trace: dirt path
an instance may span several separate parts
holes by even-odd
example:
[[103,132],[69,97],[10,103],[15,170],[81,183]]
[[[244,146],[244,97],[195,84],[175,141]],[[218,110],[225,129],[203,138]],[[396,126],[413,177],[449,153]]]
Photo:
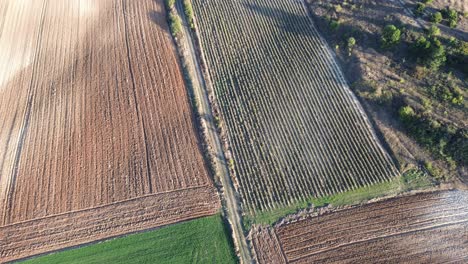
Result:
[[192,85],[195,96],[199,104],[199,113],[203,120],[206,126],[208,143],[213,154],[216,174],[219,175],[220,180],[223,187],[223,191],[222,195],[224,199],[227,218],[231,225],[233,232],[233,238],[237,248],[241,263],[252,263],[250,252],[246,242],[246,238],[243,232],[241,218],[242,213],[230,175],[217,132],[206,89],[206,84],[203,78],[203,74],[197,61],[195,49],[192,42],[190,29],[185,17],[183,9],[182,1],[177,1],[176,8],[178,14],[181,18],[183,27],[182,34],[179,44],[182,45],[182,50],[188,73],[192,81]]

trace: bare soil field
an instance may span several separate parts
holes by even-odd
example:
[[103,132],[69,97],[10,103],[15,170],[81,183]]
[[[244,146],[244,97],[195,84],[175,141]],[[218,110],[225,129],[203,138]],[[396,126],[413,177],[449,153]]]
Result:
[[[0,261],[7,261],[73,246],[138,231],[217,213],[219,209],[219,204],[211,201],[217,201],[217,193],[212,187],[196,187],[188,189],[149,195],[98,207],[71,212],[13,224],[1,227],[0,242],[2,246],[0,253]],[[191,199],[183,203],[173,202],[188,200],[187,196]]]
[[[174,204],[166,205],[177,209],[181,216],[175,218],[163,214],[157,203],[166,193],[190,188],[213,189],[200,148],[192,112],[174,44],[168,29],[163,1],[144,0],[140,1],[87,0],[75,1],[44,0],[38,1],[28,0],[22,1],[0,1],[0,233],[9,244],[23,243],[21,235],[9,236],[16,223],[34,220],[29,227],[42,235],[41,225],[48,217],[85,209],[91,209],[89,218],[81,218],[85,223],[76,223],[92,229],[93,215],[105,214],[109,219],[118,220],[123,212],[117,208],[113,217],[111,204],[145,196],[153,211],[146,212],[168,220],[141,224],[128,220],[128,231],[134,231],[139,226],[146,228],[214,212],[198,205],[204,196],[208,207],[220,207],[216,195],[202,196],[192,194],[171,200]],[[94,239],[92,233],[86,233],[86,241],[104,237],[98,233]],[[0,252],[2,256],[14,254],[2,245]],[[18,253],[23,256],[37,251],[26,253],[19,249]],[[99,212],[106,204],[108,212]],[[126,227],[122,227],[117,233],[124,233]],[[132,200],[131,204],[138,204],[140,200]],[[47,248],[35,243],[38,248]]]
[[395,198],[362,206],[335,212],[320,214],[277,226],[273,228],[258,228],[251,234],[254,249],[259,263],[269,263],[266,259],[274,257],[289,263],[367,263],[371,262],[394,263],[438,263],[457,262],[462,263],[468,260],[468,191],[445,191]]

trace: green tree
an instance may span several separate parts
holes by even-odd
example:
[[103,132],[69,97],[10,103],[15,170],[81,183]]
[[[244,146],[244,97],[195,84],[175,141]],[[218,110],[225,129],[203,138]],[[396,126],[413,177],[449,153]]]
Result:
[[431,17],[431,21],[435,23],[440,23],[443,19],[442,13],[441,12],[438,12],[434,13]]
[[435,39],[434,39],[431,46],[430,50],[429,59],[427,60],[427,64],[432,70],[436,70],[445,63],[446,59],[446,55],[444,46],[442,44],[439,40]]
[[400,42],[401,35],[401,31],[396,26],[392,25],[388,25],[384,28],[381,39],[383,48],[389,48],[393,46],[394,46]]
[[349,57],[350,56],[353,48],[356,44],[356,41],[354,37],[349,37],[347,41],[348,53]]
[[414,13],[417,16],[422,16],[425,10],[426,6],[424,3],[419,2],[419,4],[418,2],[415,8]]
[[405,107],[401,107],[399,111],[399,116],[402,121],[407,124],[410,124],[413,120],[415,116],[416,115],[414,109],[409,106],[403,106]]
[[432,37],[436,37],[440,35],[440,29],[435,25],[431,25],[431,26],[428,30],[428,36],[434,38]]
[[457,26],[458,20],[458,12],[455,10],[448,7],[447,8],[443,10],[442,14],[449,22],[449,26],[453,28],[454,28]]

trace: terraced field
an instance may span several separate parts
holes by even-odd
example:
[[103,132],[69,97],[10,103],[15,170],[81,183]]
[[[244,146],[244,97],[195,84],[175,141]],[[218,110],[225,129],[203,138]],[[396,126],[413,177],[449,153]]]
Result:
[[274,228],[259,228],[252,235],[253,246],[259,263],[303,263],[452,263],[466,263],[468,259],[468,191],[447,191],[443,192],[428,193],[392,199],[346,210],[314,216],[288,224],[279,225]]
[[[137,1],[91,0],[71,1],[49,0],[0,0],[0,257],[0,261],[52,249],[178,221],[216,213],[221,206],[209,176],[200,149],[187,92],[171,35],[168,28],[163,1],[145,0]],[[50,226],[48,222],[56,216],[63,220],[66,228],[59,224]],[[78,235],[73,232],[78,230],[96,230]],[[122,207],[129,211],[122,217]],[[83,222],[70,224],[70,219]],[[87,217],[78,217],[83,210]],[[127,208],[140,208],[136,212]],[[24,236],[34,240],[27,242]],[[54,236],[41,236],[46,233]]]
[[247,211],[267,210],[309,198],[334,194],[388,180],[398,173],[392,161],[377,140],[369,123],[359,104],[349,89],[337,64],[309,18],[301,1],[291,0],[193,0],[195,17],[210,78],[232,150],[237,185]]

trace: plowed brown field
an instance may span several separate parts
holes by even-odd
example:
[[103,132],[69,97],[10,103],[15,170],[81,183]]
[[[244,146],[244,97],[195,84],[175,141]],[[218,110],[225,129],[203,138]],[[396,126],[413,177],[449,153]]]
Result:
[[440,263],[455,262],[466,263],[468,259],[468,192],[458,191],[450,191],[424,194],[392,199],[346,210],[325,214],[270,228],[257,229],[252,237],[253,246],[259,263],[268,263],[273,257],[277,259],[276,263],[372,263],[378,262],[385,263]]
[[[163,1],[145,0],[134,1],[100,0],[61,1],[57,0],[0,0],[0,226],[1,256],[12,255],[10,248],[2,245],[22,243],[22,235],[12,236],[11,228],[21,222],[32,223],[24,228],[40,228],[47,217],[87,209],[96,212],[85,218],[77,217],[77,226],[96,223],[93,215],[105,214],[110,219],[120,222],[122,211],[116,207],[116,215],[112,217],[112,204],[129,200],[134,205],[142,201],[136,198],[144,196],[148,204],[145,208],[149,214],[156,214],[165,220],[142,224],[127,219],[128,231],[124,225],[117,233],[136,230],[138,226],[146,228],[215,212],[220,205],[216,195],[206,195],[207,190],[214,193],[200,150],[187,94],[177,56],[167,25]],[[191,194],[168,200],[164,198],[168,192],[192,189]],[[179,213],[181,217],[169,217],[157,203],[162,201]],[[123,222],[115,223],[111,221],[109,226],[121,226]],[[208,204],[204,207],[199,205],[202,200]],[[94,232],[85,234],[92,239]],[[105,213],[99,212],[103,207],[107,208]],[[34,245],[44,242],[37,240]],[[98,233],[96,239],[103,238]]]

